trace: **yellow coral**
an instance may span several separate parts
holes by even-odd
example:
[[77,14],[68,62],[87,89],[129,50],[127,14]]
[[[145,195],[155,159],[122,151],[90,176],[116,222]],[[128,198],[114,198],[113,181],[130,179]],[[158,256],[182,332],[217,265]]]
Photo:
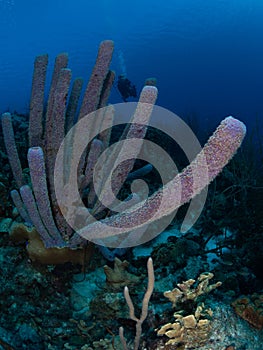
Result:
[[172,303],[174,308],[178,302],[183,302],[187,300],[196,300],[200,295],[209,293],[210,292],[221,285],[223,283],[219,282],[215,283],[216,284],[209,285],[209,281],[214,277],[213,273],[209,272],[203,272],[198,278],[198,283],[195,288],[191,287],[197,282],[193,279],[190,279],[181,283],[176,284],[180,288],[175,288],[171,291],[164,292],[164,296],[168,298]]
[[200,346],[204,344],[208,339],[210,334],[211,328],[211,322],[208,318],[204,318],[200,319],[201,315],[200,308],[203,312],[201,313],[208,316],[211,314],[210,309],[206,310],[203,305],[197,307],[198,311],[196,310],[195,314],[191,314],[183,317],[181,314],[175,313],[174,315],[175,319],[175,323],[168,323],[163,326],[158,330],[157,335],[166,335],[169,339],[164,345],[174,345],[183,344],[189,346]]

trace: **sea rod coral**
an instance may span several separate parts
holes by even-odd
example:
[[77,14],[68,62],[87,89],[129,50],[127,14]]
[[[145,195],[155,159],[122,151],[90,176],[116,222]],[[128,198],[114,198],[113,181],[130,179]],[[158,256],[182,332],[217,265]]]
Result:
[[[38,56],[35,61],[31,97],[29,123],[29,149],[27,155],[31,181],[27,183],[24,177],[16,146],[11,113],[4,113],[1,119],[7,153],[17,186],[10,194],[21,216],[26,224],[23,228],[29,241],[27,248],[31,257],[43,263],[60,263],[71,260],[71,252],[82,252],[88,241],[97,242],[111,236],[117,237],[123,233],[132,231],[166,216],[201,192],[218,174],[233,156],[241,144],[246,132],[245,124],[232,117],[224,119],[198,155],[184,170],[143,202],[138,198],[123,206],[130,210],[117,213],[107,208],[100,198],[108,200],[108,186],[110,182],[112,194],[116,195],[133,169],[136,157],[128,159],[113,171],[114,178],[109,180],[105,174],[96,177],[100,180],[99,193],[97,193],[94,184],[94,171],[96,163],[102,153],[111,143],[111,136],[115,107],[106,105],[114,79],[114,73],[109,69],[113,51],[113,41],[107,40],[100,44],[97,59],[78,111],[83,82],[79,77],[71,84],[71,70],[67,68],[68,58],[65,53],[58,55],[55,63],[47,105],[44,102],[44,94],[48,59],[47,55]],[[145,86],[142,91],[138,103],[131,120],[124,130],[120,140],[134,139],[138,140],[133,155],[139,154],[140,140],[144,139],[147,129],[147,122],[151,116],[158,92],[156,86]],[[93,135],[92,140],[81,156],[77,170],[72,171],[71,163],[76,151],[79,132],[83,132],[80,127],[75,128],[66,152],[62,150],[62,162],[58,162],[58,154],[61,154],[61,146],[65,137],[74,125],[80,125],[91,112],[96,114],[92,128],[83,131]],[[73,230],[73,222],[81,212],[79,206],[72,208],[70,204],[70,186],[72,178],[76,180],[78,192],[90,214],[96,219],[91,222],[87,219],[80,230]],[[15,224],[11,233],[22,229],[22,225]],[[64,196],[58,200],[57,187],[63,192]],[[107,126],[101,134],[99,123]],[[114,154],[110,161],[114,165]],[[39,244],[34,248],[35,241]],[[124,151],[120,147],[120,154]]]

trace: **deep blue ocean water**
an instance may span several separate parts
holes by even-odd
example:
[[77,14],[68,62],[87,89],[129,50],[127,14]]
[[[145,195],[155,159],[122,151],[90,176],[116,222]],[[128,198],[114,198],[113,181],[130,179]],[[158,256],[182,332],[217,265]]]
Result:
[[[122,294],[124,284],[131,284],[131,296],[139,316],[143,295],[147,287],[146,267],[148,255],[152,255],[157,283],[149,305],[149,315],[143,326],[141,347],[150,350],[162,348],[166,340],[158,338],[155,331],[167,322],[174,322],[174,309],[164,301],[163,292],[178,286],[176,299],[185,299],[185,315],[191,316],[199,314],[212,324],[200,332],[199,340],[197,326],[181,327],[182,332],[186,329],[185,343],[187,348],[196,348],[206,340],[205,349],[262,350],[263,253],[262,233],[263,223],[263,161],[263,0],[62,0],[0,0],[0,114],[9,110],[21,115],[12,116],[19,156],[24,169],[25,181],[33,188],[17,184],[37,230],[50,232],[41,240],[56,248],[59,241],[63,241],[67,259],[47,249],[51,255],[42,259],[43,267],[38,265],[44,249],[30,248],[37,238],[29,228],[31,219],[25,218],[25,225],[21,224],[9,196],[14,185],[5,153],[2,135],[4,134],[10,161],[16,154],[12,147],[12,134],[8,128],[9,115],[4,115],[0,139],[0,349],[75,349],[97,349],[99,340],[106,340],[108,345],[99,347],[117,349],[119,327],[123,325],[129,348],[135,334],[125,301],[130,300]],[[40,147],[32,147],[26,164],[27,141],[26,137],[34,60],[37,55],[49,53],[49,84],[56,55],[67,51],[74,78],[81,76],[88,82],[97,54],[100,42],[106,39],[114,40],[115,49],[111,67],[118,76],[123,74],[137,87],[138,95],[148,77],[156,77],[159,93],[157,104],[176,113],[184,119],[199,123],[198,137],[213,129],[227,116],[232,115],[246,123],[248,131],[246,139],[253,141],[243,147],[219,178],[210,185],[207,198],[199,196],[194,207],[183,207],[159,240],[140,244],[146,231],[135,230],[139,235],[126,236],[130,246],[124,244],[126,239],[115,240],[117,249],[88,245],[83,249],[76,250],[78,239],[73,242],[70,253],[81,253],[80,266],[59,263],[72,261],[67,249],[69,232],[61,215],[68,210],[59,197],[68,199],[72,193],[69,188],[77,189],[89,211],[97,221],[107,217],[114,220],[115,202],[112,210],[104,207],[104,191],[107,175],[115,175],[107,165],[117,166],[112,152],[108,158],[99,157],[105,146],[112,146],[123,129],[113,128],[110,144],[99,142],[109,135],[102,132],[86,150],[88,155],[76,153],[75,144],[66,154],[64,147],[57,158],[61,192],[55,191],[53,181],[57,184],[57,172],[53,173],[54,144],[63,128],[45,118],[45,140],[38,140],[44,151],[44,159]],[[159,112],[167,127],[156,130],[148,128],[146,137],[155,141],[178,162],[180,171],[193,156],[189,149],[197,150],[187,132],[165,139],[161,130],[177,130],[173,118],[167,119]],[[174,177],[178,170],[166,164],[166,158],[154,148],[152,162],[155,168],[148,173],[141,171],[142,161],[131,165],[149,182],[150,194],[160,187],[162,172]],[[199,188],[205,181],[206,170],[198,159],[196,179],[190,179],[191,167],[182,175],[183,192],[179,180],[171,204],[182,198],[186,198],[196,190],[197,178]],[[223,161],[225,150],[233,149],[228,141],[215,138],[207,150],[210,174],[215,173],[213,166]],[[202,300],[201,309],[197,308],[197,295],[211,291],[203,281],[209,281],[211,274],[201,275],[194,286],[191,281],[203,271],[214,272],[218,289]],[[128,182],[112,185],[120,200],[127,197],[135,188],[130,185],[139,173],[134,171],[127,176]],[[7,233],[14,236],[16,224],[29,232],[22,245],[12,242]],[[161,197],[158,193],[157,202],[138,212],[138,223],[152,212],[156,215]],[[196,227],[182,235],[178,228],[186,212],[190,214],[186,223],[196,223]],[[83,218],[83,207],[69,207],[69,217],[78,223],[78,217]],[[116,82],[108,102],[119,104],[122,100]],[[67,170],[80,175],[75,185],[61,169]],[[111,269],[115,255],[129,260],[130,266],[126,272],[127,261],[116,262],[115,271]],[[102,244],[88,225],[92,242]],[[126,128],[121,138],[116,141],[128,141],[130,135]],[[148,279],[154,284],[150,259],[148,265]],[[88,134],[83,127],[84,133],[73,133],[77,140]],[[130,149],[122,148],[120,154],[131,157]],[[180,140],[178,144],[187,157],[183,157],[173,142]],[[51,114],[54,118],[57,105],[51,101]],[[51,240],[53,231],[64,238]],[[137,216],[132,215],[129,224],[137,224]],[[97,175],[93,162],[100,158]],[[136,199],[142,199],[146,192],[145,187]],[[155,230],[151,224],[145,239]],[[228,125],[238,125],[229,117]],[[20,172],[19,167],[13,166],[13,173]],[[109,277],[120,274],[120,281]],[[92,151],[95,140],[100,145]],[[96,188],[102,196],[94,197]],[[169,194],[165,199],[167,203],[173,197]],[[89,171],[93,178],[87,183]],[[63,188],[64,179],[70,180]],[[195,328],[192,335],[189,328]],[[14,158],[15,165],[20,163]]]
[[[99,42],[104,39],[112,39],[115,43],[115,51],[112,68],[117,74],[126,73],[128,78],[135,84],[139,91],[142,87],[145,79],[152,76],[157,78],[159,91],[158,105],[169,109],[181,116],[192,114],[197,115],[205,129],[209,124],[214,128],[217,123],[227,115],[234,115],[253,127],[256,118],[262,119],[263,111],[263,47],[262,43],[263,31],[263,0],[168,0],[164,1],[135,0],[131,1],[109,0],[0,0],[0,41],[0,113],[8,110],[23,113],[28,112],[34,57],[42,53],[48,53],[50,58],[50,68],[56,54],[65,51],[69,53],[69,64],[74,76],[83,76],[88,80],[96,55]],[[113,89],[110,102],[122,102],[119,94]]]

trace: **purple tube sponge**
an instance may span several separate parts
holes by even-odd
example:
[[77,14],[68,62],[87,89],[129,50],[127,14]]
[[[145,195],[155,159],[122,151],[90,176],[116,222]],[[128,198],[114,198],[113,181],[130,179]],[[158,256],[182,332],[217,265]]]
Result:
[[[34,191],[34,195],[38,210],[43,223],[52,238],[53,246],[61,247],[66,245],[54,221],[49,198],[48,192],[48,188],[46,178],[46,172],[45,168],[44,155],[42,149],[39,147],[31,147],[28,152],[28,160],[32,185]],[[36,226],[37,230],[40,229]],[[45,244],[48,243],[44,241]]]
[[83,228],[78,232],[83,236],[94,241],[131,231],[160,219],[168,215],[181,206],[189,201],[198,194],[218,175],[233,156],[241,144],[246,133],[246,127],[242,122],[232,117],[228,117],[222,121],[201,151],[191,163],[181,173],[176,176],[161,189],[147,199],[147,200],[142,206],[141,203],[135,205],[129,213],[122,213],[91,224]]

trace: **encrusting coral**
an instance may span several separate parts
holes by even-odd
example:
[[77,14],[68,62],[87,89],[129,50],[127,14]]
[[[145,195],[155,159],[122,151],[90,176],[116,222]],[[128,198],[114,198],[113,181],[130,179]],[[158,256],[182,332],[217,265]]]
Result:
[[115,258],[114,263],[114,267],[113,269],[106,265],[104,267],[104,272],[106,276],[106,281],[111,288],[118,289],[124,287],[128,285],[140,283],[141,277],[135,275],[128,272],[127,269],[129,262],[125,260],[123,261],[122,261],[116,257]]
[[52,264],[55,265],[62,264],[67,262],[71,262],[73,264],[83,265],[87,264],[91,257],[93,250],[93,246],[91,243],[84,248],[75,249],[71,249],[67,247],[60,248],[54,247],[47,249],[44,244],[37,230],[33,227],[28,227],[22,223],[13,223],[10,229],[9,235],[11,240],[16,243],[27,242],[27,251],[30,259],[33,263],[36,262],[39,264],[46,265]]
[[258,329],[263,329],[263,294],[259,294],[255,293],[253,295],[249,296],[242,296],[235,300],[232,304],[232,305],[234,309],[237,314],[248,322],[253,326]]

